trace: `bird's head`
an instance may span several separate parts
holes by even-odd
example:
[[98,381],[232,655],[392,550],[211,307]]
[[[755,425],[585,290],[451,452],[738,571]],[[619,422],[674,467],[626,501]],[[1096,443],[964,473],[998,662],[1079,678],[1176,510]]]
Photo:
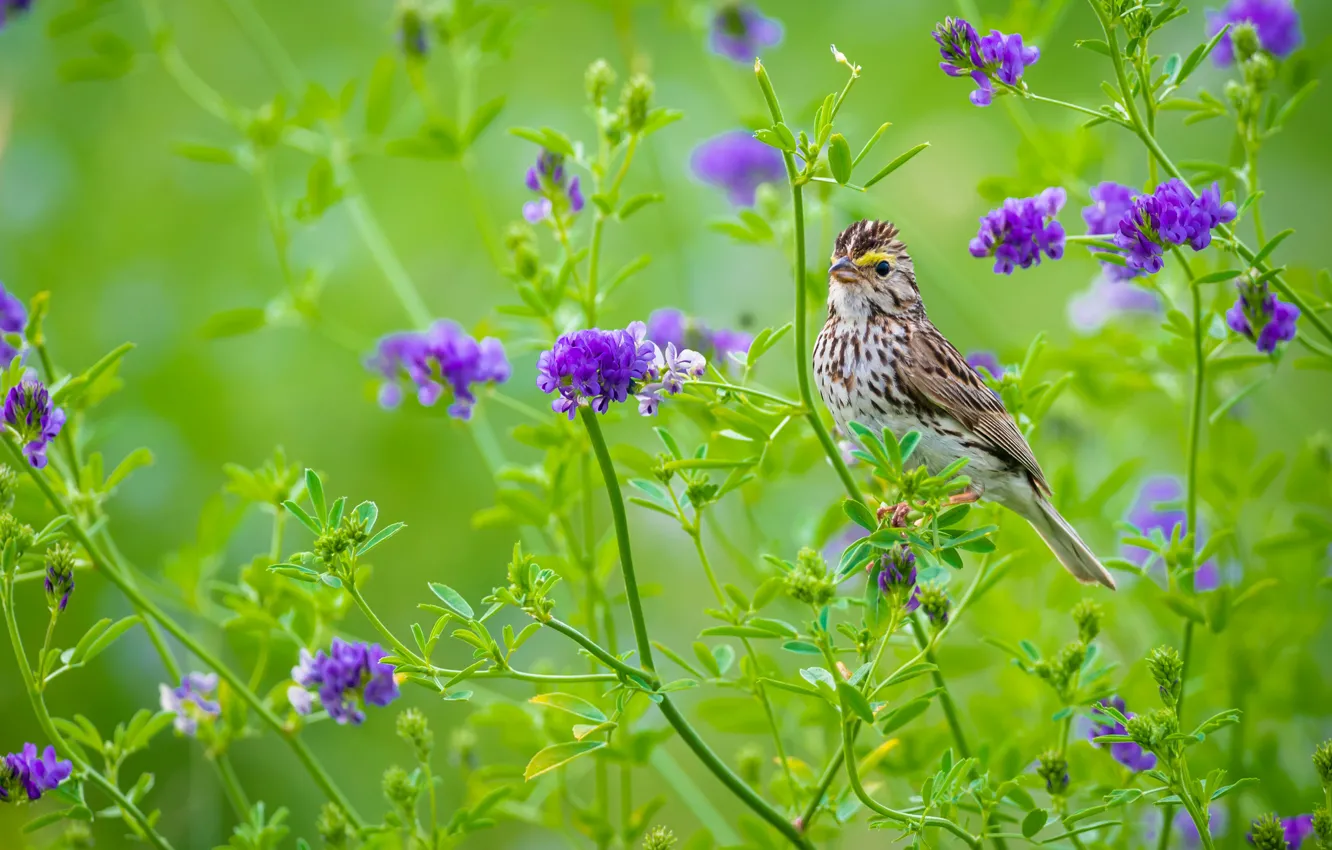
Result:
[[829,271],[829,309],[843,316],[866,316],[876,314],[902,315],[916,312],[922,309],[912,261],[894,225],[886,221],[862,220],[851,225],[837,237]]

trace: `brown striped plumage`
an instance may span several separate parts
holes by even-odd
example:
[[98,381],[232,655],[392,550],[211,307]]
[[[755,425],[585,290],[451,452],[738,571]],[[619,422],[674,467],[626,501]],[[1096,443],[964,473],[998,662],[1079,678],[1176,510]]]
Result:
[[911,258],[892,223],[863,220],[848,227],[836,240],[830,271],[828,317],[814,347],[813,368],[821,396],[844,433],[852,421],[877,429],[887,428],[900,436],[913,429],[922,435],[913,459],[936,472],[964,455],[970,459],[967,470],[977,494],[1008,507],[1029,520],[1063,565],[1080,580],[1114,587],[1114,581],[1050,502],[1050,487],[1025,438],[999,398],[930,321],[921,300]]

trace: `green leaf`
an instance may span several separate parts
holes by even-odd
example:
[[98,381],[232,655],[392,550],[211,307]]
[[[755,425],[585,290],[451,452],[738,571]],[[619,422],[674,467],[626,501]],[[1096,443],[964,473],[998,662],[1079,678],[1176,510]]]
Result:
[[429,582],[429,588],[445,605],[451,611],[463,618],[470,621],[475,617],[472,607],[461,595],[448,586],[437,582]]
[[1044,828],[1048,820],[1048,812],[1042,809],[1033,809],[1024,816],[1021,826],[1021,830],[1024,837],[1031,839]]
[[852,165],[853,169],[870,153],[886,130],[891,126],[891,123],[883,123],[875,132],[865,144],[853,160]]
[[872,724],[874,720],[874,713],[864,695],[854,686],[845,680],[837,682],[837,691],[844,713],[848,717],[853,714],[866,723]]
[[173,154],[192,161],[211,164],[237,165],[236,153],[231,149],[189,142],[178,142],[172,145]]
[[361,546],[357,553],[358,556],[364,554],[385,541],[395,535],[405,527],[405,523],[401,522],[397,522],[387,526],[377,533]]
[[852,158],[848,142],[842,134],[836,132],[830,136],[827,153],[827,157],[830,170],[835,180],[840,184],[844,185],[850,180],[852,173]]
[[505,104],[505,97],[500,96],[481,104],[473,113],[469,119],[462,133],[462,144],[464,148],[469,147],[482,135],[499,114]]
[[842,504],[843,510],[852,521],[869,531],[877,530],[878,523],[874,514],[865,504],[850,498],[845,498]]
[[387,128],[391,115],[393,81],[397,64],[393,55],[384,55],[378,59],[370,75],[366,90],[365,127],[367,134],[374,136],[380,136]]
[[134,347],[134,343],[124,343],[101,358],[82,374],[68,380],[58,389],[51,393],[53,402],[62,405],[75,401],[105,373],[112,368]]
[[283,505],[291,515],[297,519],[304,526],[317,536],[322,534],[322,529],[319,524],[304,511],[298,504],[291,500],[284,500]]
[[717,636],[747,638],[764,639],[778,638],[783,636],[764,629],[750,626],[727,625],[705,628],[700,632],[700,636]]
[[867,181],[863,187],[867,189],[883,179],[930,146],[930,143],[926,142],[918,145],[901,154]]
[[662,193],[644,193],[632,197],[625,201],[618,211],[617,216],[620,220],[624,220],[646,206],[664,201],[665,197]]
[[580,757],[596,751],[607,746],[607,741],[588,741],[584,740],[562,743],[549,746],[541,750],[530,760],[524,772],[525,780],[530,781],[550,771],[565,765]]
[[913,720],[924,714],[929,708],[931,701],[931,697],[921,697],[908,702],[886,714],[880,727],[882,733],[886,736],[903,727]]
[[1201,625],[1206,623],[1206,618],[1203,612],[1194,602],[1178,594],[1173,593],[1162,596],[1162,600],[1167,607],[1180,616]]
[[315,518],[323,519],[327,514],[327,508],[323,486],[320,477],[313,469],[307,468],[304,474],[306,488],[312,504]]
[[1097,39],[1087,39],[1083,40],[1076,40],[1073,45],[1079,48],[1086,49],[1091,51],[1108,57],[1111,56],[1111,51],[1109,46],[1105,41]]
[[528,700],[532,703],[552,708],[599,724],[607,721],[606,715],[598,708],[586,700],[574,695],[556,692],[537,695]]
[[205,339],[217,339],[244,335],[263,329],[267,324],[267,313],[265,309],[256,307],[239,307],[215,313],[206,320],[199,330],[199,334]]
[[1261,265],[1266,258],[1270,256],[1281,243],[1296,231],[1293,229],[1286,229],[1274,236],[1260,249],[1251,262],[1251,265],[1256,267]]
[[130,453],[115,467],[102,486],[103,492],[109,492],[127,478],[134,470],[151,465],[155,461],[152,452],[145,448],[139,448]]
[[95,638],[85,649],[79,659],[85,664],[107,649],[122,635],[140,622],[140,618],[136,615],[124,618],[112,625]]
[[1193,280],[1197,284],[1207,284],[1228,281],[1243,274],[1243,270],[1229,269],[1201,275]]

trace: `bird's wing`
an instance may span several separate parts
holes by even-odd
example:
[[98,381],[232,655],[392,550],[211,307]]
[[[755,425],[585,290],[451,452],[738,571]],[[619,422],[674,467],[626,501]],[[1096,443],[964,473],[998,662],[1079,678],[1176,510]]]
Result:
[[1039,464],[1012,417],[999,397],[991,390],[951,343],[927,321],[925,327],[912,333],[907,344],[909,358],[900,371],[905,391],[921,403],[938,409],[954,418],[997,452],[1021,465],[1039,489],[1048,494],[1050,489]]

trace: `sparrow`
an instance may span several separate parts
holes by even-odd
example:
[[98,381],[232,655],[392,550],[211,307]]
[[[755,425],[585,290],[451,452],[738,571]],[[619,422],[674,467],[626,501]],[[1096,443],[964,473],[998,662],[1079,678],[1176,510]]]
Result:
[[878,431],[885,428],[900,436],[914,429],[922,435],[910,462],[936,473],[963,456],[969,459],[970,491],[960,495],[959,502],[982,498],[999,503],[1028,521],[1067,571],[1081,582],[1115,588],[1114,579],[1051,502],[1051,489],[1027,441],[1002,401],[928,318],[917,284],[913,263],[893,223],[863,219],[837,236],[829,270],[828,316],[813,350],[813,369],[819,392],[839,428],[846,434],[851,421]]

